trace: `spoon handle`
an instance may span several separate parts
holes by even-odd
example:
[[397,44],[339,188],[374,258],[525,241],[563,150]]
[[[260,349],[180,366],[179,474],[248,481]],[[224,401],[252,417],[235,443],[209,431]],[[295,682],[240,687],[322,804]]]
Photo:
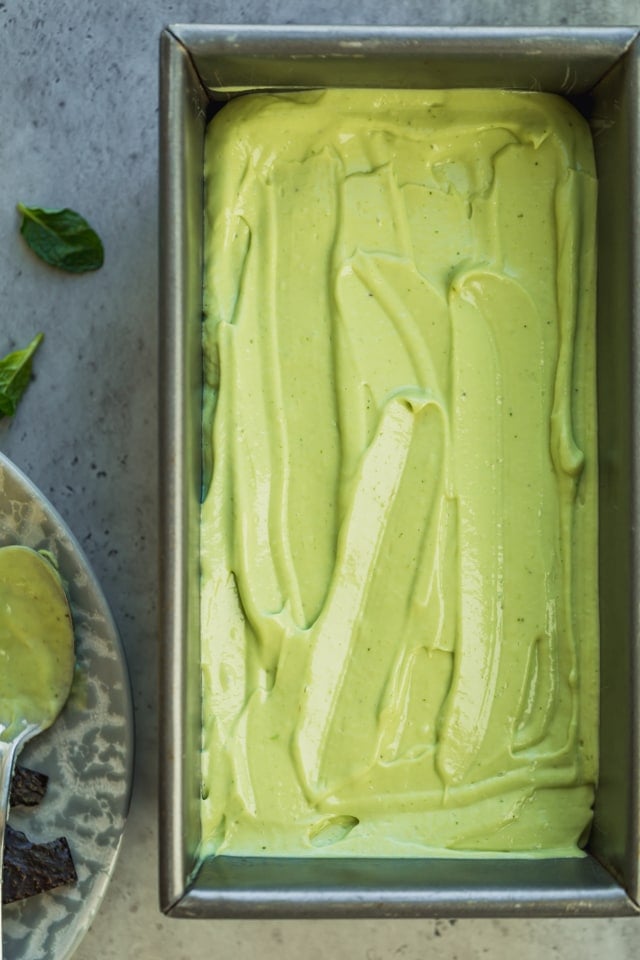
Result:
[[2,919],[2,898],[5,831],[8,813],[11,781],[16,755],[21,742],[14,740],[8,742],[0,739],[0,960],[2,960],[3,954]]
[[[30,739],[40,731],[36,724],[27,724],[10,740],[3,740],[0,736],[0,960],[3,958],[2,902],[5,832],[9,809],[10,788],[16,758],[25,742]],[[0,733],[6,729],[0,725]]]

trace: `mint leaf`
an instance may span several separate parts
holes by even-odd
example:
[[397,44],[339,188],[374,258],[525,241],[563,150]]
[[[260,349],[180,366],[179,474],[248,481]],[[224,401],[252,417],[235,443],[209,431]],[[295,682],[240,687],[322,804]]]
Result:
[[32,357],[43,339],[43,333],[38,333],[26,348],[11,353],[0,359],[0,416],[14,416],[19,402],[30,381],[32,368]]
[[99,237],[84,218],[74,211],[68,208],[57,210],[38,208],[31,208],[19,203],[18,210],[23,216],[20,231],[26,242],[35,254],[50,265],[71,273],[81,273],[98,269],[102,266],[104,259],[103,245]]

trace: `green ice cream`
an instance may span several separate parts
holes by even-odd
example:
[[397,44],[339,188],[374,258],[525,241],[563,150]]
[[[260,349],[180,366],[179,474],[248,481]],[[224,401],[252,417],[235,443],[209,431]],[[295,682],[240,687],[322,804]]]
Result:
[[74,674],[74,634],[70,610],[60,578],[51,563],[36,551],[22,546],[8,546],[0,549],[0,726],[6,729],[2,737],[8,740],[26,724],[33,723],[46,727],[56,719],[68,697]]
[[224,107],[210,125],[206,146],[205,447],[214,464],[201,518],[203,721],[203,853],[326,856],[576,855],[590,822],[597,766],[598,637],[597,633],[595,401],[595,168],[588,126],[572,107],[554,95],[486,90],[428,91],[336,90],[240,97]]

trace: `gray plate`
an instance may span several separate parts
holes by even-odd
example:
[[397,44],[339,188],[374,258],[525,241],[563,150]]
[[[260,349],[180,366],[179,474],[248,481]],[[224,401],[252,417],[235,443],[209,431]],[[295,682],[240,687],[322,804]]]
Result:
[[114,867],[129,804],[133,753],[133,726],[130,687],[123,651],[107,603],[82,551],[65,524],[41,493],[7,458],[0,454],[0,546],[16,543],[52,551],[69,594],[75,627],[77,671],[70,699],[55,725],[25,748],[20,761],[50,775],[47,795],[38,808],[12,810],[9,820],[14,827],[27,833],[33,841],[47,841],[64,834],[69,841],[78,875],[78,883],[4,907],[4,960],[67,960],[85,934],[99,906]]

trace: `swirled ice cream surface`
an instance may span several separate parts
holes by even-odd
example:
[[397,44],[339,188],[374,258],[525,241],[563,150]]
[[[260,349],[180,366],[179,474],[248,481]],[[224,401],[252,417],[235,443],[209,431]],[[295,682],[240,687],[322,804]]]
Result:
[[578,856],[591,819],[597,764],[598,637],[597,632],[594,320],[596,178],[590,134],[585,120],[559,96],[491,90],[419,91],[331,90],[240,96],[220,110],[208,129],[206,152],[205,376],[204,433],[206,484],[201,521],[201,628],[204,714],[202,829],[204,854],[320,856]]

